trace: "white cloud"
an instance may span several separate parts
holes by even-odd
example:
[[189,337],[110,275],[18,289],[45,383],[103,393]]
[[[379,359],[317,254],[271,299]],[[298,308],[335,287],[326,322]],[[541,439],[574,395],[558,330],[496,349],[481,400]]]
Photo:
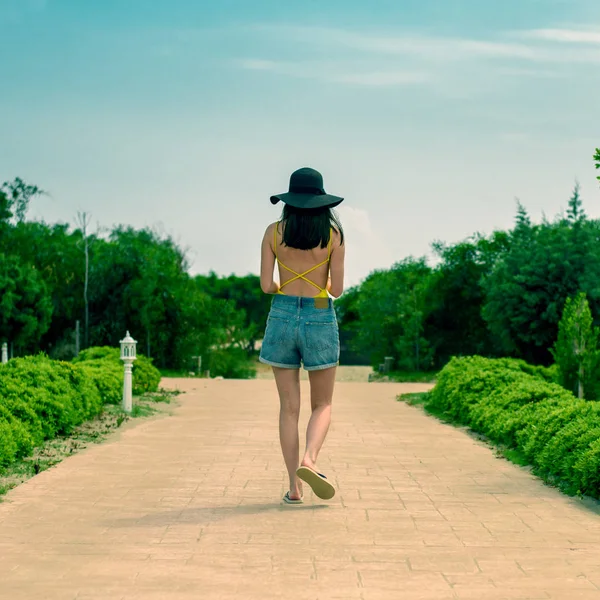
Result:
[[242,68],[251,70],[277,71],[281,63],[269,60],[255,59],[243,59],[239,61],[239,64]]
[[375,269],[382,268],[388,268],[393,262],[393,256],[391,250],[380,233],[376,232],[372,224],[368,211],[350,206],[341,205],[338,210],[347,241],[346,260],[346,287],[356,285]]
[[513,67],[498,67],[495,71],[498,75],[502,75],[512,77],[541,78],[549,78],[553,79],[563,76],[561,73],[550,69],[533,68]]
[[424,72],[382,71],[373,71],[375,72],[354,73],[350,74],[333,76],[331,79],[336,82],[369,86],[386,86],[399,85],[418,84],[425,83],[431,80],[431,76]]
[[412,30],[372,31],[278,24],[252,25],[249,32],[270,38],[276,46],[285,40],[286,60],[272,59],[268,54],[263,58],[247,58],[237,61],[238,66],[249,70],[270,72],[283,76],[311,79],[324,82],[376,88],[431,84],[431,89],[452,98],[472,98],[475,93],[489,94],[492,89],[502,89],[508,79],[571,77],[575,65],[600,65],[600,53],[593,45],[600,40],[600,30],[568,29],[539,29],[499,32],[491,39],[477,39],[423,34]]
[[428,59],[451,60],[472,58],[478,56],[490,57],[536,59],[539,53],[534,48],[522,43],[486,41],[462,38],[417,35],[411,32],[400,32],[394,35],[388,35],[380,33],[369,33],[333,28],[275,25],[262,25],[256,27],[260,30],[268,30],[271,34],[285,37],[288,40],[293,39],[297,42],[308,43],[312,46],[316,44],[323,46],[339,46],[376,54],[395,55],[412,55]]
[[425,72],[396,70],[385,71],[353,70],[345,63],[310,62],[306,61],[288,62],[248,58],[237,60],[238,66],[246,70],[265,71],[295,77],[313,79],[346,84],[368,86],[386,86],[420,84],[431,80],[431,76]]
[[333,28],[280,25],[255,25],[253,29],[262,33],[267,32],[272,38],[283,37],[288,45],[293,42],[330,52],[336,48],[354,50],[367,57],[398,57],[431,63],[447,63],[453,61],[474,61],[484,59],[502,61],[522,61],[539,63],[600,63],[600,55],[595,52],[584,52],[581,48],[566,50],[556,46],[556,41],[589,44],[600,44],[600,29],[579,30],[561,29],[536,29],[518,32],[501,32],[492,40],[417,34],[413,31],[399,31],[393,34],[381,32],[370,32]]
[[538,40],[564,43],[587,44],[596,44],[600,45],[600,29],[592,30],[556,29],[535,29],[523,32],[520,35],[524,37]]

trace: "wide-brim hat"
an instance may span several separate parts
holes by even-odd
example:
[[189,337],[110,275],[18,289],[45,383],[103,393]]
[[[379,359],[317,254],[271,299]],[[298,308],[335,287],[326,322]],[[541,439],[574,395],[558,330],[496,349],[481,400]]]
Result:
[[323,186],[323,177],[319,172],[311,168],[302,168],[292,173],[290,178],[289,191],[285,193],[278,194],[270,197],[271,203],[275,204],[281,201],[291,206],[302,209],[311,209],[328,207],[332,208],[340,204],[345,198],[332,195],[326,193]]

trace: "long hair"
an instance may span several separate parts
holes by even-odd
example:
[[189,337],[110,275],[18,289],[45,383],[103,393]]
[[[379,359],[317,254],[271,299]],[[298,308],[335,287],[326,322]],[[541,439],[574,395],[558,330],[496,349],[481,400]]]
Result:
[[330,240],[331,228],[335,228],[341,236],[341,244],[344,244],[344,234],[339,218],[331,208],[323,207],[312,209],[301,209],[285,204],[282,212],[283,244],[289,247],[304,250],[312,249],[317,247],[326,248]]

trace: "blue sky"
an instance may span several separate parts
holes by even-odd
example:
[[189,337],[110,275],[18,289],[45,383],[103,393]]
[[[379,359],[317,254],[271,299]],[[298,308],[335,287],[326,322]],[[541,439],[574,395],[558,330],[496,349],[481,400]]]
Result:
[[73,222],[77,210],[87,210],[102,227],[123,223],[154,227],[174,236],[189,252],[193,272],[258,272],[260,238],[267,223],[279,216],[267,198],[286,189],[290,172],[307,165],[323,171],[327,190],[347,198],[339,210],[348,236],[348,280],[353,285],[375,268],[386,267],[407,256],[428,254],[432,240],[458,241],[472,234],[512,226],[517,196],[537,219],[563,210],[576,178],[580,181],[587,213],[600,218],[600,193],[592,163],[593,148],[600,145],[600,3],[595,0],[375,0],[371,2],[311,0],[293,4],[272,0],[171,1],[107,0],[92,3],[69,0],[0,0],[0,76],[4,84],[0,100],[0,180],[19,176],[48,190],[52,196],[36,200],[33,217]]

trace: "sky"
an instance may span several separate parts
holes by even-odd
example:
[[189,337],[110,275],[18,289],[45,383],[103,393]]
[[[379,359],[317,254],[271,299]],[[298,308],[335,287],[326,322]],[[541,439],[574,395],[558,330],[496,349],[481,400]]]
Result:
[[576,180],[580,183],[587,214],[600,218],[600,191],[591,159],[600,141],[600,4],[597,0],[375,0],[306,0],[294,3],[277,0],[102,0],[0,0],[0,181],[21,177],[50,194],[36,199],[29,217],[74,224],[77,211],[88,211],[99,228],[120,224],[152,228],[172,237],[187,251],[192,273],[259,273],[261,235],[268,224],[280,217],[281,205],[271,206],[269,195],[286,191],[291,172],[306,165],[322,171],[327,192],[346,198],[339,211],[347,238],[346,267],[348,285],[359,283],[371,270],[385,268],[409,256],[431,256],[432,241],[457,242],[472,235],[512,227],[518,197],[536,221],[564,211]]

